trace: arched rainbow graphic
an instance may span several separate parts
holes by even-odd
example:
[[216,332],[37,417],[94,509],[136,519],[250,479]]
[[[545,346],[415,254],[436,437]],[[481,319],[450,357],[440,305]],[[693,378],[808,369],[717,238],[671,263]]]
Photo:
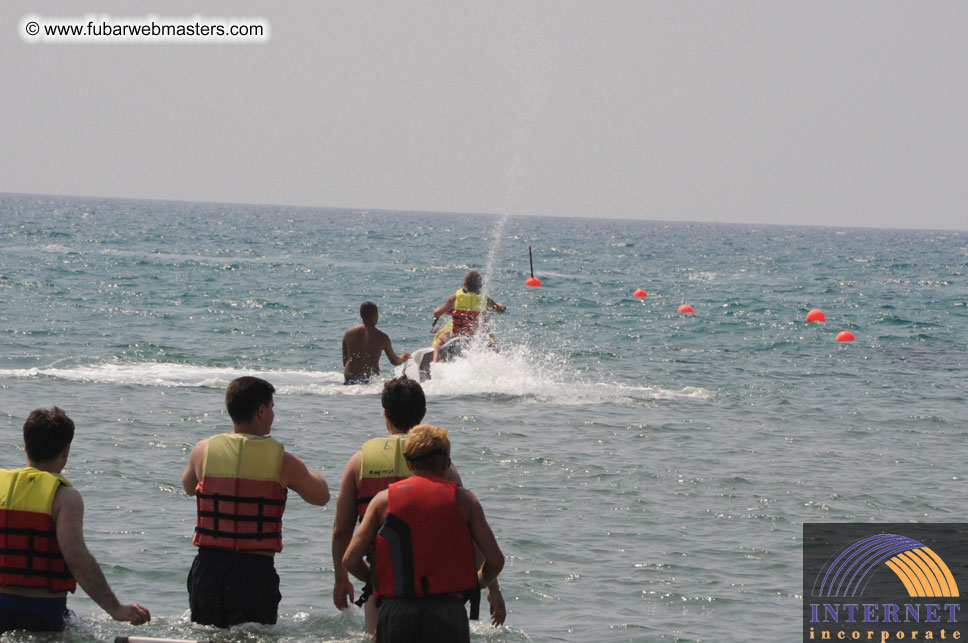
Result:
[[857,541],[844,549],[828,567],[820,585],[819,596],[832,597],[853,597],[862,594],[870,577],[882,563],[893,571],[904,585],[911,597],[925,598],[934,597],[958,597],[959,593],[956,582],[948,567],[936,553],[916,540],[895,534],[877,534]]

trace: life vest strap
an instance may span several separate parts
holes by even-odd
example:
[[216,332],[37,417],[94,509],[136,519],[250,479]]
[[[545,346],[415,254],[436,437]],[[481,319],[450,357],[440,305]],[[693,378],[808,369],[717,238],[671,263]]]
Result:
[[200,517],[224,520],[231,520],[243,522],[274,523],[282,523],[282,518],[278,516],[251,515],[231,514],[219,511],[200,511],[196,513]]
[[195,532],[201,534],[211,536],[217,538],[228,538],[240,540],[250,540],[273,539],[277,538],[280,534],[276,532],[248,533],[233,533],[200,527],[196,525]]
[[32,556],[40,558],[56,559],[61,557],[62,555],[58,552],[37,551],[24,548],[25,549],[7,548],[0,548],[0,555],[19,556]]
[[232,502],[255,503],[276,506],[284,506],[286,503],[286,498],[278,499],[267,498],[263,496],[236,496],[217,493],[209,494],[197,491],[196,496],[202,499],[212,499],[221,502]]
[[477,584],[474,589],[469,592],[465,599],[470,601],[470,609],[469,620],[479,620],[480,613],[481,589]]
[[0,527],[0,536],[7,535],[13,535],[39,537],[56,538],[56,532],[53,530],[45,530],[29,527],[22,528],[8,527]]
[[358,599],[353,603],[359,607],[363,607],[364,605],[372,594],[373,588],[371,582],[368,581],[364,586]]
[[52,578],[57,578],[72,579],[73,577],[70,571],[66,569],[62,571],[46,570],[39,570],[27,568],[11,567],[0,567],[0,575],[7,574],[12,574],[24,576],[36,576]]

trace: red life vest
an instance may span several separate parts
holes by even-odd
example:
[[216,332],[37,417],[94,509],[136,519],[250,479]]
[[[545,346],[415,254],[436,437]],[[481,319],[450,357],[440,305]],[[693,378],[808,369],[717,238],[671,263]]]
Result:
[[29,467],[15,470],[0,470],[0,586],[8,586],[46,589],[52,592],[76,591],[76,582],[61,554],[52,517],[52,507],[55,494],[60,485],[72,486],[67,480],[59,475]]
[[383,599],[394,597],[418,598],[436,595],[461,594],[468,598],[477,590],[477,574],[472,536],[457,506],[457,484],[435,476],[420,474],[389,485],[387,520],[376,536],[372,579],[373,589],[379,605]]
[[461,287],[455,294],[455,300],[452,312],[452,331],[455,336],[472,336],[477,331],[480,324],[487,321],[487,299],[484,295],[470,292]]
[[407,434],[394,434],[386,437],[371,439],[361,446],[360,469],[360,476],[357,494],[357,505],[359,520],[361,521],[369,504],[377,493],[388,488],[392,483],[410,477],[404,456]]
[[267,436],[233,433],[216,435],[209,439],[204,456],[202,478],[196,488],[197,518],[193,541],[194,545],[237,551],[282,551],[282,519],[288,490],[279,482],[283,452],[282,444]]

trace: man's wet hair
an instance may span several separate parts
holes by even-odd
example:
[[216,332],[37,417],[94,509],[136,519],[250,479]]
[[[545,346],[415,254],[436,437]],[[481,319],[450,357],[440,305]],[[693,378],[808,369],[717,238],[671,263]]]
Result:
[[31,412],[23,426],[23,432],[26,454],[31,461],[38,463],[51,461],[60,455],[64,448],[71,444],[74,436],[75,428],[74,423],[63,410],[55,406],[50,409],[37,409]]
[[378,308],[376,304],[370,301],[365,301],[360,306],[359,312],[362,321],[368,321],[374,317],[378,312]]
[[417,381],[402,376],[388,381],[384,385],[381,397],[381,403],[391,424],[401,431],[406,432],[422,421],[426,413],[426,399],[423,389]]
[[466,274],[464,281],[464,288],[473,292],[480,292],[483,281],[481,275],[476,271],[471,271]]
[[245,424],[252,420],[261,405],[271,405],[275,390],[272,384],[261,378],[250,376],[243,376],[232,381],[227,388],[225,398],[226,408],[234,424]]

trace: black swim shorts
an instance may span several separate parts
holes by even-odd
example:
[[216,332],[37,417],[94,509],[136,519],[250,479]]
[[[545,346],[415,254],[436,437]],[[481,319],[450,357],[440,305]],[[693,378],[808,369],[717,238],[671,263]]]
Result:
[[204,547],[200,547],[189,574],[187,582],[192,622],[226,628],[239,623],[252,622],[266,624],[275,624],[278,616],[278,605],[281,599],[278,575],[275,570],[272,557],[258,554],[247,554]]
[[377,622],[376,643],[448,643],[470,643],[468,616],[462,598],[446,596],[410,599],[406,598],[387,598],[381,604]]
[[63,631],[65,626],[65,617],[68,613],[66,607],[66,597],[48,598],[38,598],[5,593],[0,593],[0,633],[12,630],[43,631]]

